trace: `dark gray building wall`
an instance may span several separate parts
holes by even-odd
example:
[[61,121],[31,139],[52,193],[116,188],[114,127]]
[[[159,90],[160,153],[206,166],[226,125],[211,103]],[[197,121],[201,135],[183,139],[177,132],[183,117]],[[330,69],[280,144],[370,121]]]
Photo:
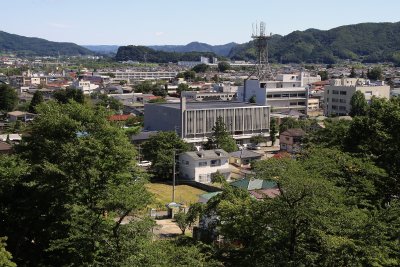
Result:
[[159,104],[145,104],[144,109],[144,131],[176,131],[180,136],[181,128],[181,122],[180,109],[172,108],[163,106]]

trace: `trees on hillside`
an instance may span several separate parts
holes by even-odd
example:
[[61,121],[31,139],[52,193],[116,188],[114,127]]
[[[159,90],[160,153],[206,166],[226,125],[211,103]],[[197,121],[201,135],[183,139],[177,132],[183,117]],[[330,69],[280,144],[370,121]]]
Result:
[[210,67],[206,64],[202,63],[203,64],[199,64],[193,67],[192,70],[193,71],[197,73],[202,73],[206,72],[209,68]]
[[16,90],[11,87],[8,85],[4,84],[0,84],[0,110],[8,112],[11,111],[13,111],[16,106],[18,102],[18,96]]
[[218,117],[213,128],[212,136],[208,138],[208,141],[203,145],[207,149],[215,149],[219,148],[224,150],[228,152],[232,152],[237,150],[237,146],[235,141],[228,131],[227,132],[226,127],[222,117]]

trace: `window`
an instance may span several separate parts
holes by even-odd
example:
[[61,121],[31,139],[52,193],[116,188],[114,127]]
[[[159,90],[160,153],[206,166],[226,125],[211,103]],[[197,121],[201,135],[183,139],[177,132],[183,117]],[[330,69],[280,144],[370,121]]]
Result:
[[346,110],[346,107],[344,106],[339,106],[339,110],[344,111],[342,110]]
[[298,97],[305,97],[305,93],[300,93],[299,92]]
[[296,93],[292,93],[291,95],[290,93],[290,97],[297,97],[297,94]]
[[346,99],[339,99],[339,102],[342,103],[346,103]]
[[274,94],[273,97],[276,98],[280,98],[281,96],[281,94]]
[[298,104],[299,106],[304,105],[305,105],[305,102],[298,102]]
[[332,93],[335,94],[339,94],[339,91],[335,90],[333,90]]
[[337,98],[332,98],[332,102],[335,103],[339,102]]
[[199,174],[198,179],[199,177],[199,182],[202,183],[209,183],[211,179],[210,178],[210,174]]
[[336,105],[332,105],[332,110],[337,110],[337,106]]
[[290,106],[297,106],[297,102],[290,102]]
[[199,162],[199,167],[202,167],[207,166],[207,162],[206,161],[204,162]]
[[286,98],[289,97],[289,94],[282,94],[282,98]]
[[347,95],[347,91],[340,91],[340,95]]
[[221,164],[221,160],[217,159],[219,160],[211,160],[210,163],[211,168],[212,167],[216,166],[220,166]]

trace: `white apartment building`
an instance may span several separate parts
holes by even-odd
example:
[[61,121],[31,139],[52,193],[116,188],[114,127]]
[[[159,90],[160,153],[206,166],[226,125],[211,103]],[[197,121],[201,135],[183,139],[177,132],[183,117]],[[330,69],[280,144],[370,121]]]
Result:
[[99,88],[99,85],[94,84],[89,81],[79,80],[81,81],[75,81],[73,84],[74,87],[83,91],[84,94],[90,94],[94,92],[95,90]]
[[368,103],[372,97],[376,97],[389,99],[390,95],[390,86],[384,85],[384,82],[379,82],[372,85],[369,80],[358,78],[343,78],[341,79],[334,79],[330,81],[330,85],[325,86],[324,95],[325,102],[324,106],[324,110],[325,116],[336,115],[349,115],[351,107],[350,102],[352,97],[356,91],[361,91],[364,95]]
[[[240,101],[247,102],[253,100],[260,105],[270,105],[272,112],[279,112],[292,109],[307,115],[308,97],[308,87],[304,83],[304,78],[305,76],[303,72],[300,75],[284,74],[278,75],[274,81],[246,80],[244,86],[239,87],[237,95],[237,99]],[[308,82],[310,79],[307,79]]]
[[229,159],[230,155],[225,151],[221,149],[216,149],[214,150],[207,150],[192,152],[184,152],[179,155],[179,166],[180,176],[182,179],[194,181],[202,183],[210,183],[211,181],[212,175],[218,172],[225,176],[226,180],[230,180],[231,173],[229,165]]
[[130,83],[135,81],[144,80],[159,80],[157,79],[167,80],[175,78],[178,73],[179,72],[173,71],[144,71],[130,70],[129,69],[122,71],[118,71],[100,72],[101,75],[106,75],[110,73],[114,74],[115,78],[112,78],[113,82],[127,81]]

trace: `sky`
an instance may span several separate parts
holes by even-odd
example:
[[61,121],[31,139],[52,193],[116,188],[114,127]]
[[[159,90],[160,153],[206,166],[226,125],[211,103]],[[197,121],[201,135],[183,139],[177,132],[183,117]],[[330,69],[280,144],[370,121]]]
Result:
[[400,0],[386,0],[382,1],[370,0],[346,0],[325,1],[307,0],[297,1],[291,0],[279,1],[257,0],[115,0],[0,0],[0,31],[31,37],[38,37],[53,41],[73,42],[82,45],[164,45],[168,44],[183,45],[193,41],[198,41],[214,45],[232,42],[243,43],[251,40],[252,24],[261,21],[265,22],[268,33],[285,35],[296,30],[305,30],[311,28],[326,30],[344,25],[366,22],[395,22],[400,21]]

